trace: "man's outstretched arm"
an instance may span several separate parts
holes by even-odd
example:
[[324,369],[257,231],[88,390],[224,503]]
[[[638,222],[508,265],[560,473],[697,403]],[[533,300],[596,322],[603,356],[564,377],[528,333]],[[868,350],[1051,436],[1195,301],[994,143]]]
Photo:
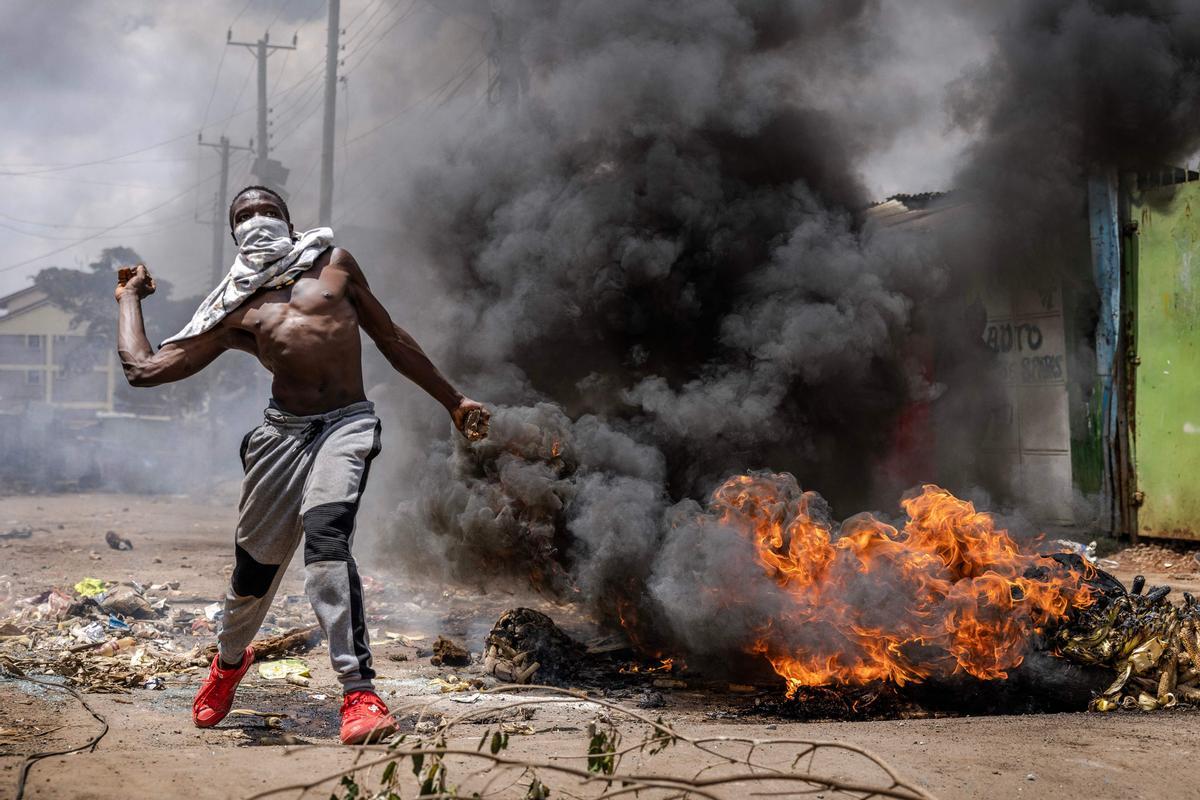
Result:
[[[361,269],[351,254],[338,247],[331,256],[331,264],[345,271],[349,277],[349,295],[358,312],[361,326],[376,344],[382,354],[396,370],[419,386],[445,407],[452,417],[457,428],[470,438],[481,438],[486,432],[489,413],[483,405],[462,395],[439,371],[412,336],[394,322],[384,306],[373,294]],[[477,421],[470,431],[467,426],[472,417]]]
[[154,280],[143,265],[138,265],[131,275],[118,284],[114,293],[119,305],[117,351],[127,380],[132,386],[143,387],[154,386],[179,380],[194,374],[213,361],[225,348],[214,332],[166,345],[155,354],[146,335],[140,300],[155,291]]

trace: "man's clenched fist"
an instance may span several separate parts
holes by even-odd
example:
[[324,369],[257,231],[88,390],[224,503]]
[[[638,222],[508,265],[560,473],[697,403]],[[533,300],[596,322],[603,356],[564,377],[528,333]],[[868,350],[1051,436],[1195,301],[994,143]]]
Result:
[[154,293],[156,286],[153,278],[148,271],[144,264],[139,264],[135,267],[122,267],[118,269],[118,282],[114,293],[116,300],[120,300],[125,293],[133,293],[140,299]]

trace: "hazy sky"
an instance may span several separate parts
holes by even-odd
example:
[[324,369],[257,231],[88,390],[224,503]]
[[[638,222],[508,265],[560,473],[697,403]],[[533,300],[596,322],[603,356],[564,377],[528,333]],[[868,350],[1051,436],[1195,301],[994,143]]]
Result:
[[[274,156],[292,170],[288,186],[297,227],[315,225],[325,50],[325,0],[217,0],[201,3],[136,0],[2,0],[7,22],[0,34],[0,94],[7,116],[0,144],[0,227],[7,245],[0,260],[0,294],[19,289],[42,267],[84,265],[105,246],[130,245],[185,295],[210,289],[211,220],[219,161],[215,150],[196,146],[198,131],[210,142],[225,134],[236,144],[247,144],[255,129],[254,57],[246,48],[225,46],[230,27],[235,40],[254,40],[269,28],[273,42],[287,43],[298,33],[298,50],[277,52],[269,60]],[[470,12],[473,0],[343,0],[344,90],[339,98],[334,222],[404,225],[371,209],[387,202],[387,182],[373,179],[380,167],[402,156],[394,145],[398,129],[420,125],[425,108],[453,88],[461,98],[484,99],[488,65],[483,58],[487,16]],[[932,0],[882,0],[877,24],[893,37],[867,75],[838,86],[813,87],[810,95],[875,120],[882,106],[897,121],[894,139],[861,164],[864,181],[874,196],[945,188],[966,143],[964,134],[950,131],[941,103],[947,83],[984,59],[988,44],[984,33],[947,10],[957,4]],[[235,155],[230,189],[252,182],[247,154]]]

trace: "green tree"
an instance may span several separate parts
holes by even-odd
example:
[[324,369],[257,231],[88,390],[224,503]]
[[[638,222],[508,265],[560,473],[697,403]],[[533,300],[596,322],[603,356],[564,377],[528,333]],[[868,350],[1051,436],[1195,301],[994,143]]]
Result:
[[[64,369],[87,369],[93,364],[98,350],[110,352],[116,349],[117,306],[113,297],[118,267],[141,263],[141,258],[131,247],[106,247],[96,259],[81,269],[53,267],[41,270],[34,278],[34,285],[46,292],[51,302],[72,315],[71,327],[81,329],[86,338],[85,344],[64,356]],[[115,401],[121,408],[172,413],[194,412],[210,408],[214,399],[235,397],[254,385],[248,359],[219,359],[217,363],[189,380],[150,389],[135,389],[122,381],[118,383]],[[183,328],[202,299],[198,296],[173,300],[171,283],[156,277],[157,291],[146,305],[146,333],[152,343],[159,342]]]

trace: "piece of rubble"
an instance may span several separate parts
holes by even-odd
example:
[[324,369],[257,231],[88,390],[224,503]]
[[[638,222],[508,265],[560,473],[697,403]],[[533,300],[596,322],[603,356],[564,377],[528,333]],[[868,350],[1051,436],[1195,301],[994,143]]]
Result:
[[[4,533],[0,533],[0,539],[4,540],[19,539],[27,539],[31,537],[35,529],[28,526],[11,529]],[[43,528],[38,528],[39,531],[47,531]]]
[[653,691],[648,691],[636,696],[635,704],[638,708],[649,709],[664,707],[666,704],[664,696],[659,692]]
[[153,619],[160,616],[142,594],[133,587],[128,585],[121,585],[105,594],[99,604],[105,611],[115,614],[136,619]]
[[118,535],[116,531],[110,530],[105,533],[105,540],[108,546],[112,549],[120,551],[125,551],[132,550],[133,546],[131,541]]
[[[299,653],[307,651],[320,642],[323,633],[318,625],[308,627],[291,629],[279,635],[256,640],[252,643],[255,653],[255,658],[268,661],[290,653]],[[201,653],[209,662],[216,655],[218,646],[214,643],[207,646]]]
[[429,661],[433,666],[467,666],[470,662],[470,654],[466,649],[446,637],[439,636],[433,646],[433,655]]

